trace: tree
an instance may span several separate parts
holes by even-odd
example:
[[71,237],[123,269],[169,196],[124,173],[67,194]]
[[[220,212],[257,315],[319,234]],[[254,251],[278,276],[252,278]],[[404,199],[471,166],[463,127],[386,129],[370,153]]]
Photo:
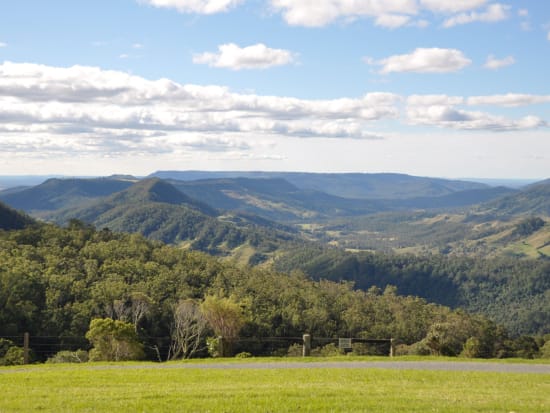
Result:
[[201,310],[208,323],[214,332],[218,337],[222,337],[224,341],[227,345],[222,347],[221,356],[225,356],[229,354],[232,343],[234,342],[244,324],[244,316],[241,308],[237,302],[230,298],[220,298],[213,296],[207,296],[201,306]]
[[192,357],[196,352],[200,350],[207,330],[207,321],[201,310],[200,305],[194,300],[182,300],[174,307],[174,321],[171,334],[172,340],[169,357],[171,360],[180,357],[186,359]]
[[109,318],[103,319],[95,319],[91,321],[89,329],[85,337],[92,343],[94,348],[90,352],[90,361],[112,361],[135,360],[140,359],[144,357],[143,346],[139,341],[133,324]]

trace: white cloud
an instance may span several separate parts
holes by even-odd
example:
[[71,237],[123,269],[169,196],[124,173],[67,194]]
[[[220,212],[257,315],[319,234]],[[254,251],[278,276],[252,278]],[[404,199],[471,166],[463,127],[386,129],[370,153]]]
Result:
[[418,8],[415,0],[387,0],[383,1],[375,0],[314,0],[270,0],[273,9],[282,13],[285,20],[288,24],[311,27],[317,27],[329,24],[339,19],[353,19],[363,17],[377,17],[389,14],[407,14],[412,15],[417,13]]
[[458,105],[464,103],[464,98],[459,96],[435,95],[412,95],[407,98],[407,104],[414,106],[443,106]]
[[8,44],[4,42],[2,42],[0,40],[0,48],[4,48],[8,46]]
[[292,63],[295,57],[293,53],[287,50],[270,48],[261,43],[254,45],[241,48],[237,44],[230,43],[218,46],[218,53],[211,53],[209,52],[193,55],[193,62],[197,64],[207,64],[212,67],[223,68],[228,68],[233,70],[250,69],[265,69],[270,67],[284,65]]
[[547,122],[535,116],[529,115],[519,119],[511,119],[500,116],[496,116],[486,112],[463,110],[459,106],[465,104],[472,106],[479,105],[506,106],[517,106],[535,103],[550,102],[545,96],[520,95],[509,94],[509,95],[480,96],[465,98],[457,96],[435,95],[412,95],[407,100],[406,114],[409,122],[414,125],[427,125],[460,130],[478,130],[507,131],[524,130],[550,126]]
[[519,9],[518,12],[518,16],[522,17],[526,17],[529,16],[529,11],[526,9]]
[[413,16],[417,16],[425,11],[435,14],[449,15],[461,13],[449,19],[449,25],[459,24],[455,20],[462,22],[467,19],[481,21],[493,21],[501,16],[509,7],[496,3],[488,6],[485,12],[477,12],[476,10],[486,5],[489,0],[463,0],[457,1],[447,0],[324,0],[270,0],[272,8],[275,12],[280,12],[287,23],[291,25],[311,27],[321,27],[339,21],[352,21],[359,18],[374,18],[377,26],[388,28],[395,28],[410,25],[421,27],[425,27],[427,21],[421,20],[419,24],[408,24]]
[[454,16],[444,21],[443,27],[448,28],[458,25],[466,24],[476,22],[482,22],[491,23],[508,19],[511,6],[496,3],[488,6],[484,12],[473,11],[468,13],[462,13]]
[[245,0],[138,0],[141,2],[159,8],[171,8],[175,9],[181,13],[213,14],[227,11],[231,8],[243,2]]
[[550,103],[550,95],[540,95],[518,94],[509,93],[509,94],[500,95],[478,96],[469,97],[467,100],[467,105],[485,105],[509,107],[516,107],[529,105]]
[[434,105],[432,106],[411,106],[407,108],[407,115],[408,119],[412,124],[421,125],[428,125],[463,130],[479,130],[510,131],[530,129],[548,126],[548,123],[535,116],[526,116],[518,120],[514,120],[499,116],[495,116],[484,112],[472,111],[467,111],[449,106],[441,105]]
[[480,7],[487,3],[487,0],[426,0],[420,0],[421,5],[425,8],[431,11],[441,13],[456,13],[463,12],[479,8]]
[[[32,64],[6,63],[0,64],[0,129],[7,137],[0,142],[0,152],[15,150],[14,142],[30,142],[25,151],[30,152],[63,150],[67,153],[103,152],[112,154],[123,153],[166,153],[183,148],[205,151],[246,151],[254,146],[260,137],[329,138],[378,139],[379,134],[367,131],[370,124],[379,120],[396,118],[400,115],[396,105],[401,97],[388,93],[370,93],[360,98],[346,98],[326,100],[307,100],[295,98],[232,93],[227,88],[216,86],[183,85],[166,79],[152,81],[125,73],[84,66],[63,68]],[[17,146],[17,151],[23,150],[21,146]]]
[[410,16],[394,14],[382,14],[376,18],[375,25],[386,28],[393,29],[406,25],[410,20]]
[[508,56],[502,59],[498,59],[493,56],[494,55],[489,55],[484,65],[484,68],[492,70],[496,70],[501,68],[504,67],[512,65],[515,63],[515,58],[512,56]]
[[396,72],[436,73],[446,73],[458,71],[471,64],[471,60],[466,57],[460,50],[454,49],[430,48],[418,48],[408,54],[390,56],[390,57],[376,61],[372,61],[367,58],[366,62],[370,64],[375,64],[381,66],[380,73],[385,74]]

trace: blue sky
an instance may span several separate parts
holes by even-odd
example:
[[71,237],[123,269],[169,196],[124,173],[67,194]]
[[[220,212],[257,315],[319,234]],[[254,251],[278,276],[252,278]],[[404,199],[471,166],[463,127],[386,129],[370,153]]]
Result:
[[397,172],[428,176],[504,178],[545,178],[550,176],[550,88],[547,75],[550,67],[550,5],[547,1],[433,0],[125,0],[65,1],[20,0],[0,3],[0,174],[108,175],[114,173],[146,174],[163,169]]

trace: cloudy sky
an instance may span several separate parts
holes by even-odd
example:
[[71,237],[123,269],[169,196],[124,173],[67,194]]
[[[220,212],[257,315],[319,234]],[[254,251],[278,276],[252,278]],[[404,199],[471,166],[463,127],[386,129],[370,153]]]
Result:
[[168,0],[19,0],[0,2],[0,175],[44,174],[99,175],[122,173],[141,175],[168,169],[369,172],[399,172],[426,176],[504,178],[550,178],[550,2],[538,0]]

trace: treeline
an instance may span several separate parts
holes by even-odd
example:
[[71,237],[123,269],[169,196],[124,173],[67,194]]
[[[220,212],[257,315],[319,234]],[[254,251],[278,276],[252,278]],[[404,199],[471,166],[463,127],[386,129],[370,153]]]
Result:
[[[100,335],[96,345],[97,331],[116,336],[109,328],[119,329],[125,338],[133,328],[143,350],[142,357],[165,360],[176,355],[183,357],[216,354],[215,342],[207,337],[225,336],[233,344],[233,351],[255,354],[285,354],[293,348],[286,342],[266,345],[262,338],[300,337],[304,332],[319,338],[355,337],[366,338],[395,338],[399,354],[438,354],[480,357],[536,356],[545,350],[543,338],[523,337],[512,339],[505,330],[486,318],[430,303],[419,297],[397,295],[395,286],[380,288],[364,285],[366,289],[354,289],[352,282],[315,281],[300,272],[279,273],[269,269],[240,268],[207,255],[168,246],[160,242],[147,240],[141,235],[118,234],[105,229],[99,231],[78,221],[72,221],[66,229],[50,225],[32,226],[22,230],[0,232],[0,337],[18,337],[29,331],[35,358],[43,361],[61,350],[88,350],[93,342],[95,347],[105,344]],[[181,332],[192,334],[199,323],[203,323],[196,351],[191,354],[182,350]],[[224,330],[218,327],[230,325],[228,317],[238,320],[235,330]],[[378,351],[360,346],[353,350],[359,352]],[[187,317],[188,327],[181,327],[182,316]],[[5,340],[2,345],[8,351],[10,346]],[[125,348],[133,348],[135,342],[131,341]],[[324,351],[335,350],[329,346]],[[11,357],[19,351],[11,351]]]
[[510,258],[497,258],[489,259],[436,255],[418,256],[414,255],[371,253],[365,252],[359,253],[345,252],[339,249],[310,246],[280,255],[274,265],[278,271],[287,272],[299,269],[315,279],[341,280],[352,281],[357,289],[367,289],[374,285],[383,288],[387,285],[396,285],[398,294],[419,296],[430,302],[434,302],[455,308],[463,308],[472,313],[480,313],[503,325],[515,336],[523,334],[547,334],[550,330],[550,260],[521,260]]

